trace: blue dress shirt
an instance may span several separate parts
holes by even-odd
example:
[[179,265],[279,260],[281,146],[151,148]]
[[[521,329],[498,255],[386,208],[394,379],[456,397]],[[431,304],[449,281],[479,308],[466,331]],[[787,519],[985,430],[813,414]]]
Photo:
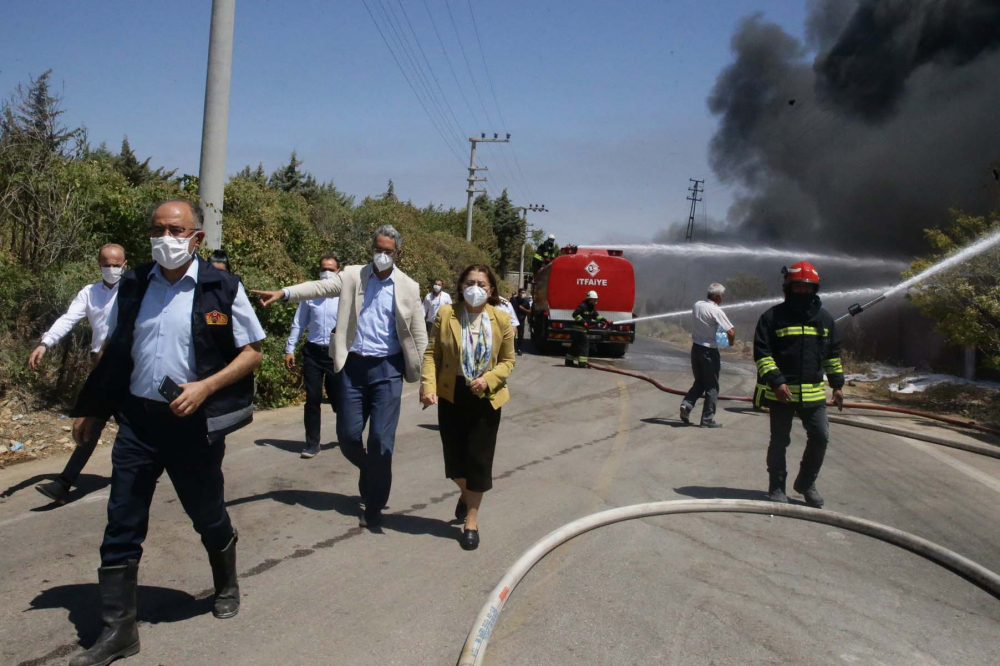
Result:
[[339,297],[315,299],[299,303],[286,344],[285,353],[293,353],[300,337],[303,329],[308,329],[307,336],[307,342],[322,346],[329,346],[332,331],[336,328],[338,319]]
[[358,320],[355,338],[349,351],[363,356],[386,357],[401,353],[402,349],[396,329],[394,287],[395,266],[392,271],[384,280],[380,280],[373,270],[366,285],[363,304]]
[[[178,385],[197,381],[195,355],[192,339],[192,316],[195,287],[198,279],[199,263],[193,260],[184,276],[172,285],[164,278],[157,264],[148,275],[150,283],[142,302],[135,324],[131,354],[134,365],[130,382],[130,391],[134,396],[162,402],[167,402],[157,391],[163,376],[170,376]],[[240,284],[232,309],[233,336],[235,345],[240,347],[263,340],[266,336],[246,295]],[[118,308],[117,301],[109,317],[109,339],[117,325]]]

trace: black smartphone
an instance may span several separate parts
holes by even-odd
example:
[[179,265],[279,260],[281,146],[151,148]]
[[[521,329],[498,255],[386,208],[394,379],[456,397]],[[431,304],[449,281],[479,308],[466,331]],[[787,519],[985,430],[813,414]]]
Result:
[[168,403],[172,403],[175,400],[182,394],[183,390],[177,383],[168,376],[165,375],[161,381],[158,388],[158,392],[166,399]]

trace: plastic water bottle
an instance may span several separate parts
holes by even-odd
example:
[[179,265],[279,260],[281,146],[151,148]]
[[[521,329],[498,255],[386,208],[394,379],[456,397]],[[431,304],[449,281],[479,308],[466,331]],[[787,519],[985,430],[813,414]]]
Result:
[[717,347],[721,348],[730,347],[727,333],[721,327],[718,328],[715,336]]

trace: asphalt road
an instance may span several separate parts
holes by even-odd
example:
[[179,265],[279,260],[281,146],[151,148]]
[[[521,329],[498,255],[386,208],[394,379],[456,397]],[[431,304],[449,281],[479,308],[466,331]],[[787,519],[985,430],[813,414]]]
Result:
[[[480,521],[482,546],[471,554],[459,548],[451,518],[457,491],[444,474],[434,410],[421,411],[412,385],[407,385],[394,465],[393,494],[381,534],[357,528],[356,474],[333,444],[312,460],[301,460],[301,408],[259,413],[254,425],[230,436],[225,465],[228,503],[241,537],[238,553],[244,604],[237,618],[220,622],[210,615],[211,576],[206,556],[165,475],[157,492],[140,573],[141,654],[120,663],[131,666],[189,664],[453,665],[479,608],[502,573],[537,539],[575,518],[606,508],[648,501],[712,497],[761,499],[766,486],[767,418],[724,404],[717,431],[682,426],[676,417],[679,400],[639,380],[591,370],[565,368],[558,357],[521,356],[511,380],[512,401],[504,410],[495,466],[495,487],[485,498]],[[1000,602],[952,573],[879,541],[812,523],[753,515],[689,515],[631,521],[581,536],[545,558],[511,595],[490,643],[486,664],[884,664],[997,664]],[[52,511],[30,486],[59,471],[64,460],[50,459],[0,470],[0,663],[18,666],[61,664],[99,633],[96,569],[104,523],[111,450],[105,446],[93,457],[75,502]],[[878,521],[920,535],[1000,572],[1000,461],[879,433],[836,425],[819,487],[830,509]],[[648,372],[669,385],[687,388],[687,353],[643,339],[617,364]],[[723,393],[749,394],[754,380],[752,363],[724,364]],[[789,459],[794,470],[805,436],[797,424]],[[928,425],[895,417],[891,422],[920,430]],[[324,422],[324,437],[335,441],[332,416]]]

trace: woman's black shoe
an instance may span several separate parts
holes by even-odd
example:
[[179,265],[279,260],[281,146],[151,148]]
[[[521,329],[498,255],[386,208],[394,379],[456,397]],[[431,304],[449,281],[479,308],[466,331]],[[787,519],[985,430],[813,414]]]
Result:
[[466,503],[460,498],[456,506],[455,511],[455,518],[459,521],[464,522],[467,516],[468,512],[468,507]]
[[478,548],[480,540],[478,530],[474,529],[465,529],[460,540],[461,547],[465,550],[470,551]]

